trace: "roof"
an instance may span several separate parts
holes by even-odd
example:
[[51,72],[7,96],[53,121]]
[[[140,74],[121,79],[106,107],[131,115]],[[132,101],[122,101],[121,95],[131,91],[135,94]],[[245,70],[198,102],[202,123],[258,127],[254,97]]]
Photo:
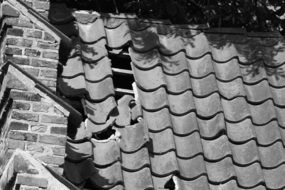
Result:
[[[81,187],[87,182],[89,186],[107,189],[163,189],[168,181],[174,176],[177,185],[182,189],[256,189],[285,189],[285,154],[284,150],[285,110],[285,93],[284,64],[285,52],[284,40],[280,35],[269,33],[248,33],[242,30],[232,29],[211,30],[200,26],[176,26],[164,22],[143,20],[133,17],[123,16],[100,16],[92,14],[77,20],[80,39],[79,51],[73,50],[67,63],[63,70],[60,89],[66,96],[83,98],[86,104],[87,120],[78,130],[78,136],[68,141],[65,177]],[[138,110],[132,112],[132,98],[126,96],[119,100],[118,107],[114,98],[114,91],[110,61],[107,56],[106,46],[114,52],[119,52],[128,44],[138,95],[135,108],[142,108],[142,119],[132,121]],[[117,131],[114,137],[104,141],[92,138],[99,132],[106,130],[111,126]],[[116,121],[127,121],[122,123]]]
[[[80,118],[82,119],[82,116],[80,112],[79,112],[74,108],[57,95],[49,88],[43,84],[38,80],[25,71],[20,67],[14,63],[10,61],[6,62],[8,63],[5,63],[1,70],[3,76],[1,76],[2,78],[10,76],[6,76],[7,72],[11,75],[13,75],[13,77],[12,78],[8,78],[8,85],[3,85],[1,91],[5,91],[7,87],[8,88],[12,88],[14,87],[10,80],[17,80],[21,82],[22,85],[24,80],[24,85],[28,88],[32,89],[38,93],[40,93],[43,97],[47,98],[47,97],[54,101],[54,102],[58,104],[57,107],[61,110],[68,116],[70,112],[71,113],[73,117]],[[17,85],[16,82],[15,85]]]

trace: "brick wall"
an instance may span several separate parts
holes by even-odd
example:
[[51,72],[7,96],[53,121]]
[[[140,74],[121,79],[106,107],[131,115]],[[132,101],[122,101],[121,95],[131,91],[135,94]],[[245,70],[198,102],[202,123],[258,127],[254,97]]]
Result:
[[35,25],[27,21],[20,18],[10,18],[5,21],[8,25],[13,27],[7,29],[6,37],[5,42],[6,40],[5,54],[7,59],[11,60],[13,62],[18,64],[26,71],[36,78],[41,82],[55,91],[56,87],[57,69],[59,55],[58,53],[59,47],[59,43],[48,33],[44,31]]
[[67,126],[67,116],[57,108],[52,100],[44,98],[37,93],[12,89],[10,96],[13,100],[13,104],[10,117],[9,116],[8,150],[10,151],[19,148],[29,152],[35,157],[48,164],[49,164],[57,169],[60,174],[63,170],[57,167],[62,165],[64,161]]
[[[55,102],[39,93],[35,88],[22,83],[24,80],[17,80],[18,75],[11,75],[7,85],[11,88],[10,96],[13,100],[12,109],[8,119],[9,130],[8,137],[8,153],[18,148],[30,152],[36,158],[42,160],[56,169],[61,174],[62,170],[59,166],[63,165],[64,160],[67,125],[67,114],[65,113],[56,106]],[[41,23],[34,23],[26,16],[21,13],[17,14],[10,11],[12,17],[7,17],[3,20],[7,26],[6,34],[2,44],[4,48],[4,59],[12,62],[18,65],[24,70],[48,87],[54,91],[56,90],[59,43],[52,35],[47,32],[48,30],[40,28]],[[49,1],[39,0],[24,0],[29,4],[40,12],[45,14],[47,13]]]
[[8,189],[31,190],[42,190],[46,189],[53,190],[68,190],[69,188],[52,176],[49,171],[30,155],[27,153],[17,149],[12,156],[4,171],[2,176],[0,178],[0,189]]
[[50,0],[20,0],[37,11],[43,16],[46,18],[48,17],[48,13],[50,6]]

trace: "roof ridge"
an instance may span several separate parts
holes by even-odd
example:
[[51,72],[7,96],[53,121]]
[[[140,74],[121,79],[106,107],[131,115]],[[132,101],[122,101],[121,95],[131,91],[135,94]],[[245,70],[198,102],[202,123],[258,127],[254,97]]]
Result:
[[258,32],[246,31],[246,29],[241,27],[210,27],[209,24],[174,24],[169,21],[171,20],[161,19],[151,19],[141,18],[139,17],[135,14],[122,13],[118,14],[110,13],[100,13],[101,17],[111,18],[118,19],[135,19],[140,20],[140,22],[148,23],[153,24],[159,24],[168,25],[182,29],[191,29],[202,30],[206,33],[211,33],[216,34],[214,33],[221,34],[238,34],[245,35],[249,37],[271,38],[282,38],[282,36],[279,31]]

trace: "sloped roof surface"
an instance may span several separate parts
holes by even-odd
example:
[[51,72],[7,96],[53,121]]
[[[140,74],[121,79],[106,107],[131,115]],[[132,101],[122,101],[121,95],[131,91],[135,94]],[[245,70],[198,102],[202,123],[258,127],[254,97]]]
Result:
[[103,141],[91,140],[79,140],[82,136],[75,141],[69,140],[68,157],[66,163],[66,177],[78,185],[89,179],[90,184],[108,189],[163,189],[166,183],[173,175],[177,176],[177,182],[181,189],[193,190],[240,189],[285,189],[285,154],[284,150],[285,130],[285,94],[284,61],[285,57],[284,40],[279,35],[249,33],[239,30],[222,30],[216,31],[194,26],[177,26],[131,18],[97,17],[90,22],[78,24],[81,41],[81,56],[72,55],[63,70],[62,80],[72,90],[61,87],[63,94],[86,97],[88,119],[82,130],[93,134],[108,127],[111,119],[110,114],[116,107],[112,82],[112,74],[105,45],[117,52],[127,43],[131,44],[129,50],[132,61],[132,67],[138,89],[139,106],[141,104],[143,120],[134,125],[130,125],[131,111],[128,105],[132,98],[127,96],[120,100],[118,117],[127,122],[123,124],[117,123],[114,128],[121,133],[121,138]]

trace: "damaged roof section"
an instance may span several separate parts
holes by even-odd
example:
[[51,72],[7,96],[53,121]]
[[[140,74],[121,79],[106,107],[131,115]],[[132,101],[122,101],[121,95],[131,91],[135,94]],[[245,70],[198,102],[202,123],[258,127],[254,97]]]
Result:
[[[123,46],[130,45],[129,51],[132,61],[132,67],[137,87],[138,95],[137,104],[141,105],[143,121],[134,126],[119,128],[121,140],[116,143],[97,144],[87,157],[92,157],[93,163],[89,163],[84,155],[79,164],[85,163],[84,169],[92,165],[98,168],[92,172],[104,178],[96,185],[109,189],[156,189],[163,188],[174,175],[176,183],[183,189],[281,189],[285,187],[285,182],[283,178],[285,174],[284,131],[285,126],[283,117],[285,110],[284,97],[284,64],[285,52],[284,40],[277,33],[248,33],[242,30],[230,29],[211,30],[203,26],[188,26],[172,25],[166,22],[142,20],[132,17],[118,15],[116,16],[102,16],[95,19],[89,24],[79,24],[79,30],[90,31],[83,39],[91,39],[86,47],[101,48],[93,52],[94,57],[101,52],[105,52],[101,47],[105,46],[119,53]],[[112,84],[107,82],[110,75],[110,64],[107,60],[104,65],[107,69],[96,69],[93,76],[103,76],[95,81],[98,90],[93,103],[98,105],[113,95]],[[89,74],[86,70],[72,69],[65,67],[62,73],[73,73],[64,75],[63,79],[71,85],[87,85],[90,81]],[[105,153],[101,152],[96,155],[96,147],[114,147],[108,152],[114,152],[113,157],[104,157]],[[66,176],[76,183],[82,183],[84,178],[79,172],[76,177]],[[114,103],[101,119],[108,121],[108,113],[116,107]],[[141,125],[147,127],[147,134],[139,131]],[[131,130],[126,137],[120,129]],[[102,131],[100,127],[94,126],[93,132]],[[93,145],[98,141],[88,141],[89,146]],[[93,66],[99,68],[100,61]],[[93,55],[89,53],[82,51],[87,56]],[[73,162],[75,168],[80,166]],[[92,90],[87,92],[92,95]],[[121,151],[121,157],[117,154]]]

